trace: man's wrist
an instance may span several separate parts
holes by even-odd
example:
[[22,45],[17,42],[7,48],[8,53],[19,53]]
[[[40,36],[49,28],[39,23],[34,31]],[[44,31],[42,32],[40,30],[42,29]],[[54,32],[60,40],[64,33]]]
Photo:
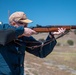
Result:
[[53,32],[49,32],[49,36],[50,38],[54,38],[54,34],[51,33]]
[[54,38],[50,35],[49,33],[49,37],[52,38]]

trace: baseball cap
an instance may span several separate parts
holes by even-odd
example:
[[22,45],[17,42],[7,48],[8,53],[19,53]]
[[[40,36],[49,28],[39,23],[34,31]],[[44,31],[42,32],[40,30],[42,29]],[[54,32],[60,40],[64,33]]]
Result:
[[33,21],[27,18],[25,13],[23,12],[14,12],[14,13],[10,15],[9,20],[10,24],[12,21],[18,22],[27,23],[31,23]]

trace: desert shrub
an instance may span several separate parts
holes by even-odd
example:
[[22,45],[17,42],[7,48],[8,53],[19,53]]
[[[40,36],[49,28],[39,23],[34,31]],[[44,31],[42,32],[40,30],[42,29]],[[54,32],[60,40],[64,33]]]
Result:
[[67,43],[70,45],[74,45],[74,44],[73,40],[67,40]]

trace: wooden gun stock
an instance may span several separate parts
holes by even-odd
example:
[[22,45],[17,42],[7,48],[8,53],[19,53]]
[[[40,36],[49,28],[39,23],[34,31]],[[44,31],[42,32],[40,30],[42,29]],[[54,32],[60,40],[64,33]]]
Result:
[[48,26],[45,26],[41,27],[33,27],[32,29],[36,31],[37,32],[54,32],[58,31],[58,28],[66,28],[66,30],[75,29],[76,29],[76,26],[50,26],[46,27]]

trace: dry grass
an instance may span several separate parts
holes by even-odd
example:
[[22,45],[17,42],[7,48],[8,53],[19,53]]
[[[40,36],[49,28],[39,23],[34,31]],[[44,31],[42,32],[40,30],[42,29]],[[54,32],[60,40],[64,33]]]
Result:
[[[66,35],[63,37],[57,40],[59,42],[63,45],[60,46],[56,46],[51,54],[46,57],[47,58],[41,59],[30,54],[26,53],[25,60],[25,70],[27,74],[25,75],[76,75],[76,42],[75,38],[76,40],[76,35],[75,35],[71,33],[69,34],[71,35]],[[70,39],[74,40],[75,43],[74,46],[68,46],[66,43],[66,42],[69,38]],[[46,38],[47,33],[44,33],[42,38],[44,38],[44,35]],[[39,39],[41,37],[36,37],[35,35],[33,36],[37,38],[35,39]],[[37,35],[39,36],[42,34]]]

